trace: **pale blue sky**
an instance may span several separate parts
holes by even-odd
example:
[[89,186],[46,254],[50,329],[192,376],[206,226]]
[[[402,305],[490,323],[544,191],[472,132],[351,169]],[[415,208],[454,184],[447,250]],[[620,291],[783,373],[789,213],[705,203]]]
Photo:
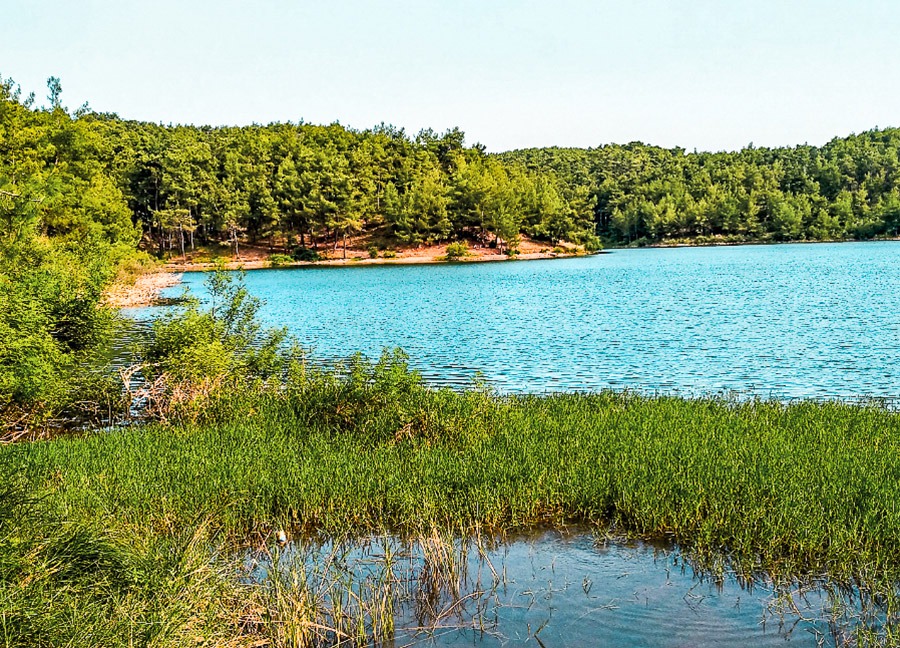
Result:
[[456,125],[493,151],[532,146],[587,146],[634,141],[704,150],[737,149],[752,141],[757,145],[821,144],[835,136],[900,123],[900,0],[602,1],[459,0],[290,2],[226,0],[197,2],[166,0],[4,0],[0,20],[0,71],[43,99],[48,75],[61,76],[64,103],[73,108],[88,100],[94,109],[142,120],[218,125],[293,120],[367,128],[383,121],[414,132],[427,125],[439,131]]

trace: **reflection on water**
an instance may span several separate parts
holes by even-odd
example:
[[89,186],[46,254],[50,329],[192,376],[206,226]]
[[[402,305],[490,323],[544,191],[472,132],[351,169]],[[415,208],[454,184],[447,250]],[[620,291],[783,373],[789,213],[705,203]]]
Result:
[[[248,272],[246,279],[250,291],[267,301],[262,313],[267,324],[285,326],[320,358],[337,359],[358,351],[375,358],[384,347],[402,347],[428,380],[447,386],[467,385],[479,372],[494,386],[505,393],[620,388],[693,394],[732,391],[777,397],[896,397],[900,391],[900,242],[623,250],[587,258],[482,264],[283,269]],[[187,273],[184,282],[202,297],[204,274]],[[155,311],[146,309],[134,312],[135,318],[147,320]]]
[[[389,614],[395,623],[392,645],[432,645],[441,646],[590,645],[631,647],[774,646],[814,646],[844,642],[858,622],[858,614],[846,614],[854,606],[837,610],[834,599],[822,589],[773,588],[771,583],[759,582],[749,589],[728,575],[716,582],[695,572],[678,552],[639,544],[605,543],[588,534],[565,536],[552,532],[491,547],[430,540],[404,544],[393,538],[370,539],[344,546],[289,546],[276,561],[280,575],[301,569],[303,577],[293,580],[318,593],[320,606],[333,606],[338,599],[341,612],[359,626],[353,604],[362,605],[367,625],[389,626],[381,615]],[[258,554],[248,561],[253,580],[265,584],[274,562]],[[335,627],[340,621],[322,617],[322,626]],[[322,587],[326,581],[337,587]]]

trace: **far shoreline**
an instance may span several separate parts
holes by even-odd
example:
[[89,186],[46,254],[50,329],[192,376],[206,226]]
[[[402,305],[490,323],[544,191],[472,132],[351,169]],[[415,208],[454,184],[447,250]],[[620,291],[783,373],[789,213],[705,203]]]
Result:
[[453,265],[479,263],[580,258],[627,250],[763,246],[838,244],[849,243],[877,243],[900,242],[900,237],[858,240],[852,239],[789,241],[762,241],[658,242],[640,246],[632,245],[611,246],[592,252],[533,252],[509,256],[505,254],[477,254],[448,260],[444,255],[423,255],[369,258],[356,256],[351,258],[323,259],[319,261],[296,261],[276,264],[264,259],[253,259],[219,262],[167,262],[158,267],[158,272],[169,273],[204,272],[220,268],[226,270],[250,270],[325,267],[344,267],[398,265]]
[[620,250],[655,249],[669,249],[692,248],[762,246],[805,245],[856,243],[873,243],[900,242],[900,237],[891,237],[890,238],[848,239],[812,240],[776,241],[755,240],[751,241],[717,241],[695,242],[658,242],[645,245],[623,245],[604,247],[604,252]]
[[228,261],[221,263],[174,263],[170,262],[160,266],[160,270],[171,273],[202,272],[219,268],[227,270],[248,270],[305,268],[314,267],[345,267],[399,265],[450,265],[559,259],[583,257],[606,253],[605,250],[587,253],[564,253],[542,252],[526,253],[510,256],[503,254],[477,255],[448,259],[444,256],[411,256],[388,258],[369,258],[325,259],[318,261],[297,261],[275,264],[267,260],[248,260]]

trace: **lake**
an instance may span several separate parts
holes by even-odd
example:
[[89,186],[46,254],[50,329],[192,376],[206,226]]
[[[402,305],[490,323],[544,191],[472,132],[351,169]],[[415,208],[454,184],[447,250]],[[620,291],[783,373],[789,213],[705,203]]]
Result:
[[[900,242],[618,250],[590,257],[521,262],[303,268],[251,271],[245,277],[250,292],[266,301],[260,314],[266,325],[285,326],[318,359],[329,363],[358,351],[374,359],[386,347],[402,347],[427,380],[436,385],[464,387],[480,376],[502,393],[621,389],[688,395],[729,394],[778,398],[896,398],[900,392]],[[425,634],[415,606],[397,609],[398,645],[583,645],[670,646],[818,645],[821,640],[841,641],[855,624],[852,600],[848,619],[829,624],[832,603],[820,588],[799,596],[800,610],[778,608],[770,585],[763,581],[746,591],[731,574],[718,584],[694,573],[674,548],[599,543],[590,535],[549,534],[502,544],[485,555],[502,577],[483,588],[480,579],[463,591],[465,611],[451,597],[440,601],[455,612]],[[351,566],[371,558],[371,546],[364,544],[348,549]],[[483,556],[470,553],[464,560],[467,572],[485,575]],[[187,273],[183,283],[204,298],[203,273]],[[133,317],[146,323],[162,311],[155,308],[130,311]],[[258,576],[268,567],[255,565]]]
[[[464,386],[480,375],[497,390],[508,393],[616,389],[700,395],[728,392],[786,399],[801,397],[823,398],[898,397],[900,385],[900,242],[855,243],[618,250],[590,257],[516,262],[269,269],[246,273],[249,291],[265,300],[262,316],[268,325],[284,326],[319,359],[334,360],[358,351],[375,358],[383,348],[399,346],[411,356],[411,364],[435,385]],[[186,273],[183,283],[203,297],[203,273]],[[138,320],[153,317],[154,308],[133,312]]]

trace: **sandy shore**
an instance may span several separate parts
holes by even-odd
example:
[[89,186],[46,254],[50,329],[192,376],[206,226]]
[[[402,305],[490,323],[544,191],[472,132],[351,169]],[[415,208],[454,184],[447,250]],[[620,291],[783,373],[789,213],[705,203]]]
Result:
[[[443,256],[433,255],[405,255],[392,258],[367,258],[327,259],[316,262],[295,262],[278,266],[279,267],[329,266],[401,265],[438,264],[449,262]],[[512,258],[504,254],[477,254],[455,260],[454,262],[465,263],[493,262],[561,258],[576,256],[572,254],[545,252],[522,253]],[[248,259],[227,262],[221,265],[226,269],[260,269],[273,267],[269,261],[257,259]],[[218,265],[211,263],[168,263],[164,268],[170,272],[181,272],[200,271],[214,269]]]
[[104,295],[103,302],[107,305],[114,308],[123,308],[149,306],[158,302],[160,292],[181,282],[181,275],[166,268],[162,271],[140,275],[133,284],[114,284]]

